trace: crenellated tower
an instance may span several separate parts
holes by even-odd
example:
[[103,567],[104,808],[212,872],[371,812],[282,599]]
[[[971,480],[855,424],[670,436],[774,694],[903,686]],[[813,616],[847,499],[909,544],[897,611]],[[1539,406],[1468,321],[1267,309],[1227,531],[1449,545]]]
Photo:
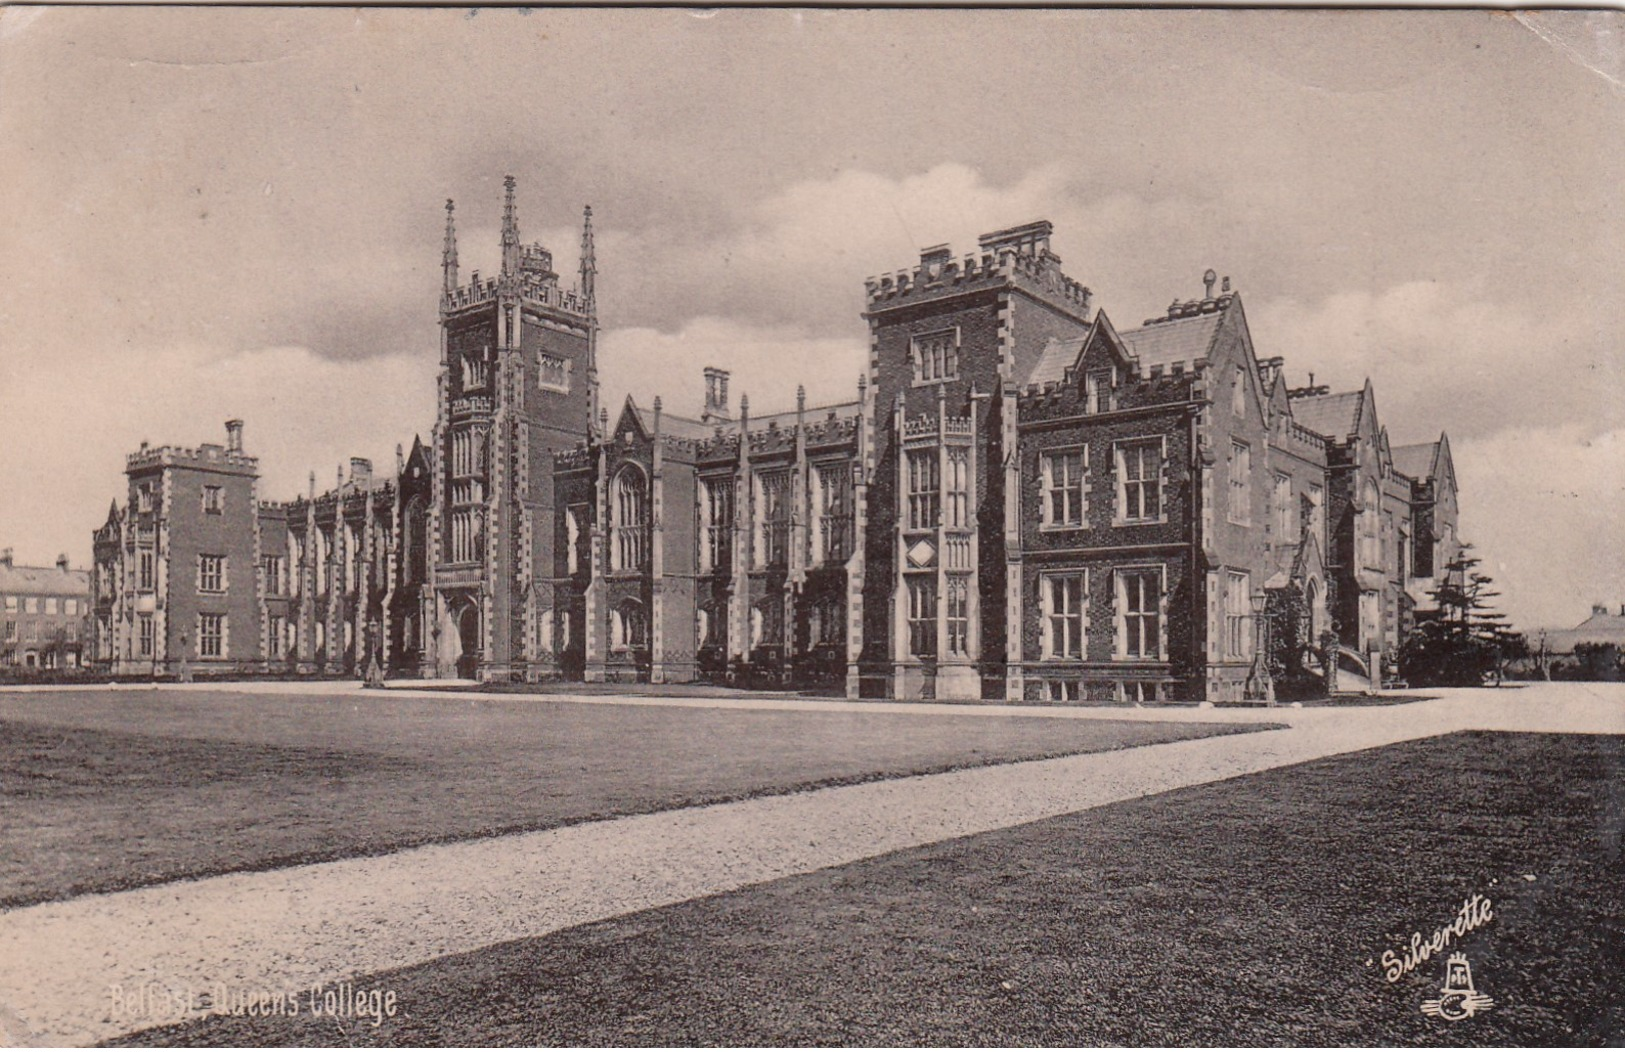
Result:
[[493,680],[548,677],[557,673],[557,660],[551,649],[555,578],[554,455],[585,441],[592,432],[596,397],[594,273],[589,209],[582,240],[581,283],[576,289],[561,287],[551,253],[540,244],[521,242],[514,177],[505,179],[498,274],[491,279],[473,270],[467,283],[460,281],[453,201],[446,205],[437,419],[431,443],[434,471],[429,532],[431,586],[425,590],[423,624],[431,626],[424,650],[425,675]]

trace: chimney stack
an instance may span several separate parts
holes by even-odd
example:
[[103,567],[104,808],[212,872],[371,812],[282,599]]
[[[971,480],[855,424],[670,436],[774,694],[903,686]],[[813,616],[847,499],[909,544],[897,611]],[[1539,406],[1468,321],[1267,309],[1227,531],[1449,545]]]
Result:
[[1598,603],[1593,603],[1592,608],[1592,614],[1595,616],[1608,614],[1608,608],[1606,604]]
[[355,457],[350,457],[350,473],[351,481],[358,486],[365,487],[370,481],[372,474],[372,464],[369,458]]
[[227,420],[225,425],[227,433],[227,452],[240,454],[244,451],[242,442],[244,422],[240,419]]
[[57,558],[56,563],[57,569],[62,573],[66,574],[69,570],[69,561],[68,557],[65,553],[61,553]]
[[700,419],[706,423],[730,421],[728,384],[730,376],[729,371],[708,366],[704,368],[705,388],[704,410]]
[[0,551],[0,567],[11,569],[13,565],[13,548],[7,547]]

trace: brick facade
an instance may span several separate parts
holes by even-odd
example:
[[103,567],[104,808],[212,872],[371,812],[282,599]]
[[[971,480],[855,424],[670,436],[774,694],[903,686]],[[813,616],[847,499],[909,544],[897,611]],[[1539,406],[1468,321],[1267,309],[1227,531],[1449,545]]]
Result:
[[[109,623],[101,658],[120,671],[164,671],[196,644],[197,618],[220,609],[232,627],[222,665],[357,675],[376,654],[390,674],[448,678],[824,685],[856,696],[1074,702],[1237,701],[1269,694],[1264,636],[1284,616],[1312,667],[1381,671],[1455,545],[1456,493],[1447,440],[1391,450],[1371,393],[1287,387],[1281,358],[1257,358],[1240,297],[1209,272],[1205,294],[1121,334],[1050,249],[1047,221],[987,234],[970,256],[927,248],[916,266],[865,282],[870,361],[849,402],[753,414],[747,398],[731,406],[725,372],[706,368],[703,410],[693,417],[627,400],[613,417],[598,399],[592,213],[586,212],[576,287],[563,289],[545,248],[520,244],[512,180],[507,181],[499,275],[461,282],[450,201],[447,207],[437,421],[386,481],[359,460],[333,491],[281,504],[256,504],[256,463],[240,447],[147,451],[130,458],[131,503],[98,532],[98,613]],[[195,561],[219,548],[234,568],[229,590],[200,595]],[[138,656],[137,613],[165,618],[155,654]],[[153,589],[131,588],[140,550],[161,552]],[[226,489],[225,512],[200,518],[205,484]]]

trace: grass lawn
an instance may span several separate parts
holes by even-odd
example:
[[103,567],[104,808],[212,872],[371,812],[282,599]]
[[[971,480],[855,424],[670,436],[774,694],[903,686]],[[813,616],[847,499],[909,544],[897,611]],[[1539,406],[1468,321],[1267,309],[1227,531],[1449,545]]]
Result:
[[[1466,733],[1310,763],[909,851],[369,977],[358,985],[395,990],[404,1013],[378,1027],[313,1019],[209,1019],[138,1036],[150,1044],[699,1045],[897,1044],[1596,1045],[1625,1040],[1625,887],[1620,883],[1625,737]],[[1495,999],[1492,1010],[1454,1023],[1426,1016],[1419,1006],[1441,992],[1443,956],[1390,984],[1379,966],[1383,951],[1448,923],[1474,893],[1490,898],[1494,918],[1461,940],[1479,991]]]
[[500,697],[403,698],[385,694],[317,696],[139,690],[0,695],[0,908],[194,876],[383,852],[409,845],[525,830],[805,788],[1042,757],[1108,750],[1256,728],[1235,726],[981,716],[709,709],[526,701]]

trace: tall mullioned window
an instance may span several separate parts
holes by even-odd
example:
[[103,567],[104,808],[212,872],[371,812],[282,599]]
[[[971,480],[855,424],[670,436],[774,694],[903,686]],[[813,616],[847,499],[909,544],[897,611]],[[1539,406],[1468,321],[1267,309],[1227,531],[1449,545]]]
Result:
[[1275,478],[1273,500],[1275,520],[1276,544],[1295,540],[1297,532],[1295,519],[1296,505],[1293,498],[1291,479],[1287,474],[1277,474]]
[[907,456],[908,529],[930,529],[938,526],[940,507],[940,473],[939,454],[936,449],[910,451]]
[[757,566],[783,566],[788,563],[790,516],[790,476],[786,470],[757,473]]
[[852,521],[851,473],[847,464],[843,462],[818,467],[816,495],[818,503],[815,520],[818,533],[815,549],[819,561],[825,565],[843,563],[850,554]]
[[1251,652],[1249,627],[1250,577],[1247,573],[1231,571],[1227,573],[1226,606],[1226,656],[1233,659],[1250,658]]
[[1116,600],[1117,640],[1116,655],[1119,659],[1136,660],[1158,659],[1161,655],[1160,633],[1161,629],[1162,573],[1157,568],[1120,570],[1116,574]]
[[138,551],[137,588],[144,591],[152,591],[155,587],[155,570],[156,562],[154,549],[141,547]]
[[727,572],[731,565],[734,509],[734,481],[732,476],[702,481],[700,505],[702,533],[700,552],[700,569],[702,573]]
[[538,356],[539,376],[539,385],[543,388],[568,393],[570,380],[569,360],[554,355],[543,353]]
[[1044,659],[1081,659],[1084,655],[1086,578],[1082,572],[1045,575],[1042,579],[1040,591],[1042,640],[1041,654]]
[[1050,527],[1082,526],[1084,519],[1084,494],[1086,463],[1086,454],[1082,449],[1045,454],[1041,460],[1041,477],[1043,492],[1041,515],[1042,526]]
[[1245,443],[1232,441],[1229,468],[1229,488],[1228,521],[1240,525],[1250,525],[1252,520],[1251,513],[1251,448]]
[[914,337],[913,352],[916,382],[926,383],[952,378],[957,375],[957,337],[953,331]]
[[200,591],[211,592],[224,592],[226,585],[226,557],[221,555],[205,554],[199,556],[199,571],[198,586]]
[[622,469],[616,477],[612,499],[614,517],[613,522],[612,569],[620,571],[641,569],[644,565],[647,554],[648,499],[642,472],[631,466]]
[[199,614],[198,645],[199,657],[210,658],[218,658],[225,656],[225,631],[226,619],[225,615],[216,613]]
[[137,615],[138,628],[137,639],[137,648],[138,656],[145,658],[150,658],[154,655],[155,643],[155,622],[152,614],[143,613]]
[[969,656],[969,600],[971,580],[968,576],[955,574],[948,577],[946,583],[946,599],[945,620],[947,653],[951,656],[956,657]]
[[909,653],[916,657],[932,657],[936,655],[936,576],[932,575],[909,575],[904,579],[907,590]]
[[1119,476],[1119,519],[1125,522],[1151,521],[1160,518],[1162,510],[1161,502],[1163,450],[1161,440],[1153,439],[1123,443],[1117,447]]
[[223,488],[216,485],[205,485],[202,490],[202,507],[205,514],[223,514]]

